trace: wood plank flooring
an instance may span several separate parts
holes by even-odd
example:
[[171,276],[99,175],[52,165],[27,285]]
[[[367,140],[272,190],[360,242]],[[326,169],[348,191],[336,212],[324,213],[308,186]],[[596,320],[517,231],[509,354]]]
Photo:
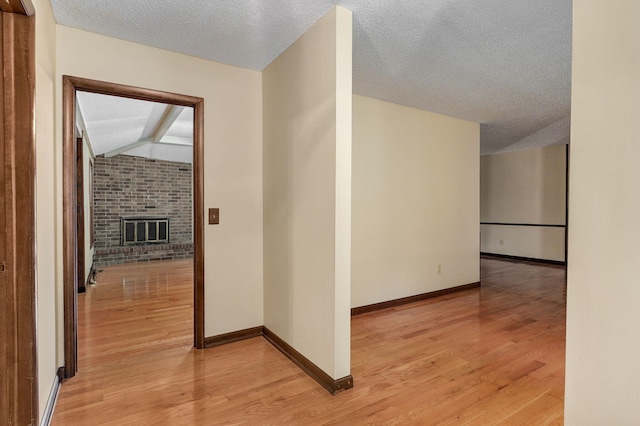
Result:
[[98,285],[79,297],[79,374],[62,385],[52,425],[241,425],[286,424],[323,425],[397,424],[442,425],[534,425],[563,424],[566,285],[563,267],[543,266],[486,258],[481,260],[482,288],[358,316],[352,319],[352,373],[356,387],[333,397],[261,337],[203,350],[192,349],[192,285],[190,260],[107,267],[98,276]]

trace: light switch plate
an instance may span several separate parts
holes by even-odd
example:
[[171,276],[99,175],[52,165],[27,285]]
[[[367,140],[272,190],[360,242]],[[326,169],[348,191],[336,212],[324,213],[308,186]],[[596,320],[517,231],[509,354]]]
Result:
[[209,224],[219,224],[219,208],[209,208]]

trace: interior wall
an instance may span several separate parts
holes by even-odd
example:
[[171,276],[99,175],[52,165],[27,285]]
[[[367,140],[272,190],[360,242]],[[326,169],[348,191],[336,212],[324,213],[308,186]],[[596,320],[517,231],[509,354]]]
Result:
[[91,166],[94,160],[92,151],[88,145],[87,139],[83,137],[83,174],[84,210],[84,237],[85,269],[84,274],[85,280],[89,275],[90,271],[94,261],[95,248],[91,239],[92,233],[91,227],[92,223],[91,216],[91,187],[92,183]]
[[352,261],[352,306],[356,307],[472,283],[479,282],[479,124],[361,96],[353,96]]
[[349,375],[350,325],[349,309],[350,273],[350,223],[351,128],[348,118],[338,116],[351,112],[351,12],[339,7],[332,9],[263,71],[264,241],[264,325],[332,377],[339,378]]
[[58,296],[56,287],[57,265],[56,237],[52,219],[56,211],[55,146],[54,142],[55,128],[55,88],[56,68],[55,64],[56,42],[56,26],[49,0],[32,0],[36,13],[36,111],[35,116],[36,146],[36,268],[37,342],[39,415],[41,420],[57,379],[57,370],[60,365],[58,354],[58,343],[63,336],[56,331],[57,315],[56,301]]
[[[220,225],[205,225],[205,337],[263,325],[262,282],[262,82],[260,72],[238,68],[58,25],[57,29],[56,98],[58,103],[62,102],[62,75],[68,75],[195,96],[204,98],[204,208],[220,207]],[[57,233],[61,242],[62,230],[62,190],[61,186],[62,142],[62,125],[56,130],[55,172],[48,178],[56,181]],[[62,258],[58,256],[58,273],[57,278],[59,307],[58,324],[62,323]],[[62,110],[58,109],[56,123],[62,123]],[[56,253],[63,253],[60,242]]]
[[480,158],[480,184],[481,252],[495,254],[559,261],[565,261],[566,199],[566,145],[555,145],[546,147],[484,156]]
[[640,50],[637,45],[640,38],[640,2],[633,0],[622,0],[614,2],[595,2],[577,1],[573,3],[572,123],[570,152],[569,235],[565,409],[566,425],[615,424],[636,424],[640,415],[640,341],[637,337],[637,327],[640,322],[638,303],[640,296],[638,252],[640,248],[640,199],[638,195],[640,146],[638,142],[640,101]]

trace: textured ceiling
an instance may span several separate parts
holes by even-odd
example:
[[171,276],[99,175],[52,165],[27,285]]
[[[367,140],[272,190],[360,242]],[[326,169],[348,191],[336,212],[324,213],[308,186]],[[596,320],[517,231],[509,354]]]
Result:
[[106,35],[250,69],[262,70],[335,4],[353,10],[353,85],[354,93],[461,118],[481,123],[481,153],[489,153],[569,142],[572,0],[426,0],[333,0],[150,0],[124,1],[51,0],[58,23]]

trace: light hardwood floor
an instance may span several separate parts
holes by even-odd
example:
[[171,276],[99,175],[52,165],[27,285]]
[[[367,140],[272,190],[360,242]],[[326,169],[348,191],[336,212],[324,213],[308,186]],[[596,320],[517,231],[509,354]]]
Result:
[[333,397],[261,337],[203,350],[192,349],[192,289],[190,260],[107,267],[98,276],[98,285],[79,297],[79,374],[62,385],[52,425],[107,425],[322,424],[519,425],[563,424],[565,329],[565,270],[560,267],[534,265],[491,259],[481,259],[482,288],[354,317],[352,321],[352,373],[356,387]]

